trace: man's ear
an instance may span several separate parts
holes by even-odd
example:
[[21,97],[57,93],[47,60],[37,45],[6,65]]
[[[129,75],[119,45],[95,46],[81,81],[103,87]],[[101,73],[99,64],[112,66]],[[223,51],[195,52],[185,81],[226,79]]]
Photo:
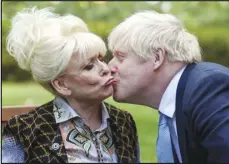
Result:
[[153,60],[154,64],[154,68],[155,70],[159,68],[161,66],[165,59],[165,56],[167,53],[168,52],[163,49],[160,48],[158,49],[157,50],[154,57],[154,62]]
[[59,94],[66,96],[67,96],[71,95],[71,91],[68,87],[65,81],[60,77],[58,78],[57,78],[51,81],[51,84]]

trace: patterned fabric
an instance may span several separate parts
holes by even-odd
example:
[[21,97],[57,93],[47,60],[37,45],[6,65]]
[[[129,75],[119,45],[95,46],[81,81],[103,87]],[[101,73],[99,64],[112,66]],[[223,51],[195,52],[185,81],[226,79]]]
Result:
[[160,112],[160,116],[158,130],[158,136],[157,140],[156,147],[157,158],[159,163],[174,163],[174,161],[172,149],[172,143],[171,141],[169,128],[168,123],[168,119],[172,119],[161,113]]
[[109,104],[105,103],[106,106],[108,110],[110,117],[108,120],[110,123],[111,129],[112,131],[115,144],[116,151],[118,155],[120,164],[121,163],[131,163],[140,162],[140,151],[138,139],[136,126],[132,116],[126,111],[118,110],[113,106]]
[[107,124],[107,119],[110,117],[104,104],[102,103],[101,107],[102,115],[102,123],[101,127],[92,132],[89,127],[88,127],[77,113],[77,112],[70,107],[64,99],[60,98],[56,98],[54,101],[54,113],[56,122],[61,124],[58,126],[60,127],[61,135],[63,139],[65,148],[67,153],[68,161],[69,163],[96,162],[107,162],[111,163],[118,162],[116,152],[115,154],[115,149],[110,128]]
[[[19,141],[23,145],[25,156],[24,162],[30,162],[47,163],[51,162],[58,163],[66,163],[67,159],[66,150],[61,135],[58,124],[56,124],[55,119],[53,112],[53,101],[43,105],[25,114],[19,116],[15,116],[8,121],[5,127],[3,132],[3,136],[13,136],[12,140]],[[116,152],[118,156],[118,162],[123,163],[140,162],[139,153],[139,147],[137,134],[136,127],[135,123],[132,117],[128,112],[120,110],[109,104],[104,103],[106,107],[110,117],[108,119],[111,129]]]

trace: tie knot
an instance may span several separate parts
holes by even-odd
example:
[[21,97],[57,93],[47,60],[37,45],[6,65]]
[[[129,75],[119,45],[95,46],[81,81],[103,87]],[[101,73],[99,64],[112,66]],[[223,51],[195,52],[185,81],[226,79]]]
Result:
[[161,125],[168,124],[168,120],[171,119],[169,117],[160,112],[159,111],[160,116],[159,121],[159,127]]

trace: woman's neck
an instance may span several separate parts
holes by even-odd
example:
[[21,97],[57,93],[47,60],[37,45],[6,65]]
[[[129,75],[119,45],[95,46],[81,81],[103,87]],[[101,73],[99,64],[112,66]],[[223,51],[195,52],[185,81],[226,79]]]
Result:
[[97,129],[101,126],[102,120],[101,102],[99,102],[87,103],[90,101],[84,102],[80,102],[74,99],[65,99],[67,102],[71,107],[73,109],[77,112],[86,124],[87,125],[89,126],[92,131],[96,130]]

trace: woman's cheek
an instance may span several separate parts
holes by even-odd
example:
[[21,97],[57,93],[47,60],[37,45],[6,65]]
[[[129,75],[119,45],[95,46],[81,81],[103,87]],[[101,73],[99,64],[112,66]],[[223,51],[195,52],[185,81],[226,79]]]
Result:
[[81,82],[84,84],[93,85],[94,86],[100,84],[100,78],[95,76],[82,76],[81,78]]

